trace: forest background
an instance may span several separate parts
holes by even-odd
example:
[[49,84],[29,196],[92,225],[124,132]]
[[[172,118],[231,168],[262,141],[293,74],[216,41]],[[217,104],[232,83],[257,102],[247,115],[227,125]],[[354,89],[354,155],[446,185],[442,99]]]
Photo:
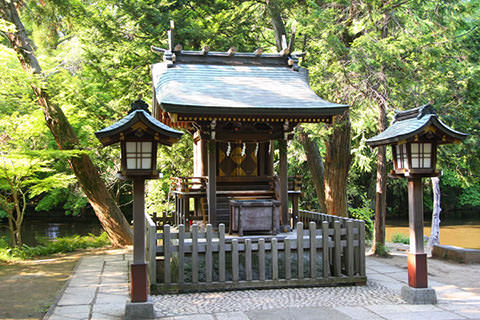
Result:
[[[130,104],[141,94],[146,99],[152,95],[150,65],[162,59],[150,50],[150,46],[167,47],[167,34],[171,19],[175,21],[176,42],[188,50],[198,50],[207,45],[214,51],[225,51],[234,46],[240,52],[252,52],[260,46],[267,52],[276,52],[275,34],[268,10],[271,1],[109,1],[44,0],[17,2],[18,11],[45,76],[41,79],[24,71],[6,36],[0,39],[0,190],[0,219],[12,208],[12,194],[17,192],[26,212],[63,210],[67,214],[83,214],[90,208],[67,160],[81,153],[89,155],[116,200],[128,214],[131,189],[130,183],[116,180],[120,157],[118,148],[103,148],[94,136],[95,131],[115,122],[126,115]],[[441,180],[443,214],[480,205],[480,1],[421,1],[409,0],[387,1],[306,1],[276,0],[275,4],[285,25],[287,35],[296,28],[295,49],[306,54],[300,64],[310,70],[310,85],[317,94],[326,100],[350,105],[351,137],[351,164],[347,181],[348,213],[355,217],[372,219],[375,206],[377,151],[367,147],[365,141],[379,131],[379,108],[391,120],[394,112],[432,103],[443,121],[455,129],[470,134],[465,143],[440,147],[438,165],[444,174]],[[186,134],[179,144],[160,150],[158,160],[164,178],[149,182],[147,198],[148,212],[166,210],[171,176],[192,176],[192,137]],[[79,139],[79,145],[73,150],[60,150],[45,122],[45,116],[31,87],[40,82],[50,100],[62,109]],[[298,132],[289,145],[289,175],[302,175],[304,195],[300,204],[303,209],[321,211],[300,137],[302,132]],[[405,180],[387,179],[387,215],[405,215],[407,198]],[[317,145],[324,160],[326,156],[326,143],[335,129],[326,125],[302,125],[303,131]],[[428,210],[433,206],[429,179],[425,179],[425,204]],[[16,28],[2,18],[0,26],[3,36]]]

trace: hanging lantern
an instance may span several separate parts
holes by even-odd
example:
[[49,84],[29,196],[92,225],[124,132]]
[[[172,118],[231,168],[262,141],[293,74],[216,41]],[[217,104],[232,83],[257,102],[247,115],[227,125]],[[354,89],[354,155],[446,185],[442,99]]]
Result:
[[148,111],[148,106],[143,100],[137,100],[131,105],[131,109],[129,115],[112,125],[95,133],[104,146],[120,142],[121,152],[121,169],[119,173],[121,177],[145,176],[147,178],[158,178],[159,174],[156,166],[157,150],[157,145],[160,144],[170,145],[179,140],[183,133],[175,130],[163,124],[151,116]]
[[456,142],[464,139],[466,135],[450,128],[443,123],[437,116],[435,111],[431,105],[426,105],[422,107],[405,111],[397,112],[391,126],[377,136],[367,140],[367,144],[374,147],[384,145],[390,145],[392,148],[394,170],[390,173],[394,176],[409,177],[414,176],[427,177],[436,176],[440,174],[436,169],[436,163],[437,145]]

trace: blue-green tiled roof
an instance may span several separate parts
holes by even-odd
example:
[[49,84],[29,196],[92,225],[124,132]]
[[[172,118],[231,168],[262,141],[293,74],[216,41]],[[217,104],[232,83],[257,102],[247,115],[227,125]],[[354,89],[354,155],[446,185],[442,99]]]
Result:
[[159,133],[166,136],[178,139],[183,135],[183,132],[175,130],[164,124],[159,121],[153,117],[147,112],[143,110],[135,110],[122,119],[115,123],[110,126],[95,132],[95,134],[99,139],[115,135],[127,129],[131,126],[138,121],[140,121],[155,132]]
[[425,105],[425,106],[418,108],[405,111],[397,112],[394,120],[390,126],[386,130],[375,136],[367,140],[367,144],[374,146],[378,146],[392,143],[411,138],[420,133],[426,128],[431,125],[440,131],[449,138],[455,140],[462,140],[468,135],[457,131],[449,127],[438,118],[435,111],[431,105]]
[[287,66],[187,64],[177,63],[170,67],[165,63],[159,63],[152,66],[153,83],[157,100],[166,112],[213,114],[236,114],[287,115],[300,115],[304,116],[333,115],[341,113],[349,106],[329,102],[319,98],[309,86],[304,74]]

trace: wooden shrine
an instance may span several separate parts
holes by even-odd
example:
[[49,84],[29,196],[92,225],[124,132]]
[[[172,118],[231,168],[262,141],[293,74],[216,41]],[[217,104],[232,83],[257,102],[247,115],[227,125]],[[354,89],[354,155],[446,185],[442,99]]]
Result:
[[[344,112],[349,106],[327,102],[317,96],[309,86],[307,70],[298,66],[299,57],[285,50],[277,54],[267,54],[258,50],[253,53],[237,53],[233,47],[228,52],[211,52],[207,46],[200,51],[186,51],[174,43],[173,30],[169,30],[169,49],[151,48],[155,51],[163,53],[163,62],[151,65],[154,91],[153,104],[153,116],[168,126],[185,129],[193,135],[194,144],[193,177],[177,177],[174,193],[176,198],[176,210],[175,223],[188,225],[193,221],[202,220],[215,226],[222,222],[230,226],[230,200],[278,200],[280,204],[280,227],[291,227],[298,208],[298,200],[301,195],[299,180],[287,176],[288,160],[287,143],[293,136],[293,130],[299,123],[332,123],[335,116]],[[274,172],[275,151],[278,150],[279,172]]]

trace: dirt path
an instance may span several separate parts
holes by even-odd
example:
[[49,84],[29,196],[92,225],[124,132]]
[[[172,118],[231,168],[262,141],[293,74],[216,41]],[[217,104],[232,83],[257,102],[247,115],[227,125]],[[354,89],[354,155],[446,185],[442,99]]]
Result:
[[75,265],[82,256],[90,254],[96,254],[106,249],[92,249],[90,250],[83,250],[68,254],[50,256],[50,257],[5,264],[0,262],[0,319],[41,319],[48,310],[49,306],[54,302],[58,294],[70,276]]

